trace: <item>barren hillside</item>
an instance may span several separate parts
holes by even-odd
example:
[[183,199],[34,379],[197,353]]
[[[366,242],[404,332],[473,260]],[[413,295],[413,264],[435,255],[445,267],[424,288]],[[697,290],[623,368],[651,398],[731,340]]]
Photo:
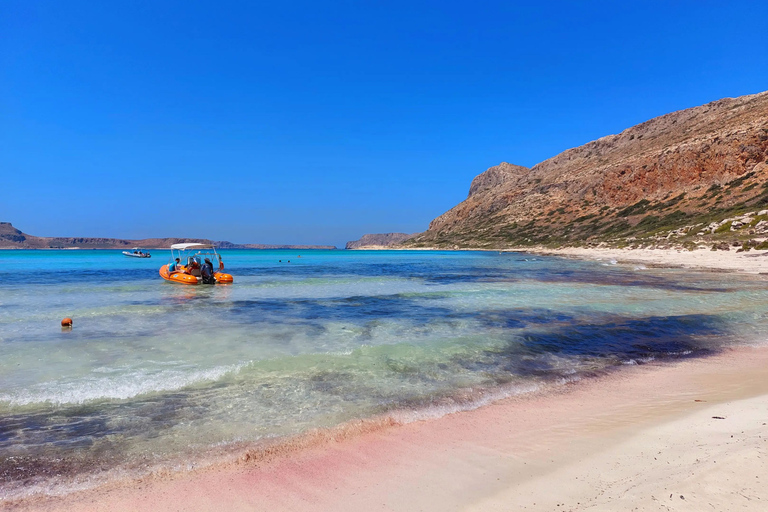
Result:
[[[534,244],[557,245],[589,244],[606,241],[615,243],[640,240],[650,243],[677,231],[679,235],[702,236],[713,234],[708,226],[729,217],[739,217],[746,213],[751,223],[768,204],[768,91],[759,94],[718,100],[705,105],[668,114],[564,152],[529,169],[504,163],[489,169],[473,179],[467,199],[432,222],[427,231],[405,242],[405,246],[468,247],[498,248]],[[750,234],[761,234],[753,229]]]

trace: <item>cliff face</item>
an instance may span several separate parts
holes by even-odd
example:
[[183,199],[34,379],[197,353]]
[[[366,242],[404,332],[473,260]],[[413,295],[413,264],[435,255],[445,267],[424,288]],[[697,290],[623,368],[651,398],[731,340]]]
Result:
[[390,247],[405,241],[414,236],[414,234],[398,233],[384,233],[382,234],[364,234],[359,240],[347,242],[345,249],[382,248]]
[[492,167],[483,173],[477,176],[471,183],[468,197],[469,197],[502,187],[506,184],[515,182],[528,173],[531,169],[503,162],[497,166]]
[[768,91],[754,95],[720,100],[701,106],[661,116],[623,131],[566,151],[529,169],[504,163],[489,169],[474,179],[467,199],[433,221],[426,232],[407,241],[405,245],[416,246],[504,247],[509,245],[560,244],[634,236],[650,236],[658,230],[705,222],[712,216],[768,207]]
[[11,223],[7,222],[0,222],[0,247],[6,244],[21,244],[25,242],[27,236],[19,230],[13,227]]

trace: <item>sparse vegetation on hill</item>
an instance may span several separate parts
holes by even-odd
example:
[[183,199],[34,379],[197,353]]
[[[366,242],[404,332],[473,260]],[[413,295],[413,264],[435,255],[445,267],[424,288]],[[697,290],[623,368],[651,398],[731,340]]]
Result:
[[468,199],[434,220],[427,231],[404,242],[405,247],[484,248],[494,249],[515,246],[548,246],[601,245],[642,247],[679,245],[684,247],[733,245],[751,247],[759,245],[768,232],[768,181],[768,91],[755,95],[716,101],[703,106],[672,113],[564,152],[529,169],[504,163],[490,169],[473,180]]

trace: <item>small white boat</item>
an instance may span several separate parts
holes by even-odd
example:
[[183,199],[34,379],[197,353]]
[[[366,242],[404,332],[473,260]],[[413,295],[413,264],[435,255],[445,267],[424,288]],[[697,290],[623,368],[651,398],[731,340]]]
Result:
[[143,258],[151,258],[151,254],[148,252],[146,252],[139,248],[134,248],[130,251],[125,251],[121,252],[126,256],[128,257]]

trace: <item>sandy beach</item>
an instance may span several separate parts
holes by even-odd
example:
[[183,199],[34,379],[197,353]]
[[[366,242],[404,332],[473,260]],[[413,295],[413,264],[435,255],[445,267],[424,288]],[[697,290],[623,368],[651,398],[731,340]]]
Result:
[[768,349],[745,347],[703,359],[691,359],[672,364],[640,365],[599,378],[568,385],[556,392],[503,400],[477,409],[410,423],[341,430],[296,448],[209,469],[124,482],[62,497],[5,504],[12,510],[82,511],[87,510],[289,510],[293,511],[344,510],[765,510],[768,494],[762,480],[768,477]]
[[737,247],[727,251],[712,251],[708,249],[699,249],[692,251],[684,249],[624,249],[568,247],[557,249],[550,249],[541,247],[516,249],[515,252],[530,252],[542,254],[593,260],[614,261],[618,263],[637,263],[665,267],[677,267],[699,269],[713,269],[752,273],[768,273],[768,251],[760,251],[754,250],[742,252],[736,252]]
[[[632,263],[649,265],[657,267],[686,268],[705,270],[723,270],[747,273],[768,273],[768,251],[756,250],[737,252],[737,248],[733,247],[728,251],[713,251],[706,249],[689,250],[681,248],[651,249],[563,247],[556,249],[540,246],[505,249],[500,252],[514,252],[556,256],[580,259],[621,263]],[[446,250],[438,247],[393,249],[385,246],[365,246],[354,250],[381,250],[436,251]],[[496,249],[457,249],[464,251],[483,251],[496,252]]]

